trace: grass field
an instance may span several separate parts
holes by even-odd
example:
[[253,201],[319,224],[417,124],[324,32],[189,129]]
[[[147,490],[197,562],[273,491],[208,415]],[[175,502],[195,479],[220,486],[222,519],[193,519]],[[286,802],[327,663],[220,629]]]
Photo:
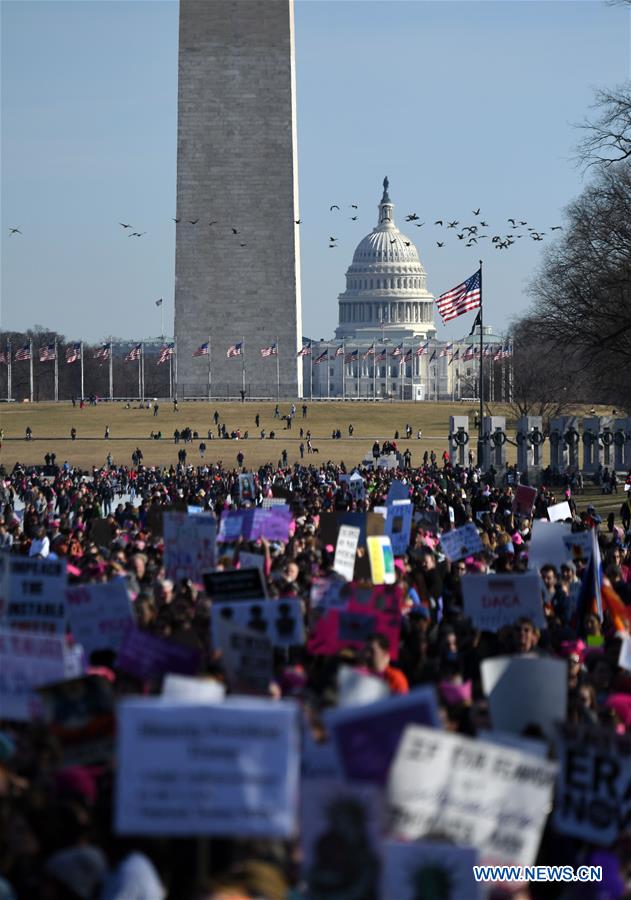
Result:
[[[449,416],[469,414],[474,453],[473,420],[477,407],[456,403],[344,403],[326,402],[308,403],[307,419],[302,420],[300,402],[291,431],[284,430],[284,423],[273,417],[275,404],[271,402],[181,402],[177,413],[173,413],[173,403],[160,402],[158,416],[153,416],[153,410],[126,409],[123,403],[100,403],[95,407],[73,408],[71,402],[0,405],[0,424],[4,431],[0,461],[9,471],[17,461],[28,465],[43,464],[45,452],[55,452],[58,464],[68,460],[72,465],[87,468],[105,463],[109,451],[115,464],[131,464],[131,454],[138,445],[142,450],[146,466],[176,463],[178,449],[173,440],[173,431],[188,426],[199,433],[200,438],[187,446],[187,463],[200,464],[199,442],[203,439],[207,446],[205,461],[235,466],[237,452],[243,451],[246,468],[279,460],[283,449],[287,449],[290,464],[300,460],[300,427],[311,429],[313,446],[320,452],[312,457],[304,456],[306,462],[343,461],[348,465],[358,464],[371,449],[374,440],[392,439],[397,429],[402,436],[407,422],[413,427],[413,439],[397,441],[400,450],[411,449],[413,465],[421,464],[423,452],[433,450],[440,456],[447,447]],[[618,511],[623,496],[606,497],[588,487],[585,495],[602,512]],[[218,440],[213,418],[215,409],[228,430],[250,431],[248,440]],[[497,405],[493,409],[494,415],[506,415],[509,438],[514,436],[515,422],[509,411]],[[277,432],[274,440],[260,440],[259,428]],[[516,446],[506,444],[509,463],[516,460]],[[342,430],[343,440],[331,440],[333,428]],[[24,438],[27,425],[33,430],[33,439],[27,442]],[[162,432],[162,440],[151,440],[151,430]],[[290,403],[281,403],[281,414],[289,413]],[[72,427],[77,428],[77,439],[72,441],[69,434]],[[544,465],[548,462],[548,443],[544,447]],[[110,427],[110,440],[104,440],[105,427]],[[354,426],[353,438],[348,437],[349,422]],[[215,437],[211,440],[206,439],[209,427]],[[260,414],[260,427],[256,428],[255,415]],[[422,440],[415,439],[419,428],[422,432]]]

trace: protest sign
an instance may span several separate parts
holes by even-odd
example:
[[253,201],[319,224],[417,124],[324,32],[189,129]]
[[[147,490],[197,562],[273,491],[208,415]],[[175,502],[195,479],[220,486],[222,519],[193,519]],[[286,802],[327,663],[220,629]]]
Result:
[[540,577],[537,573],[514,575],[463,575],[461,579],[465,616],[470,617],[475,627],[482,631],[495,631],[507,625],[512,625],[522,616],[529,617],[537,627],[545,627]]
[[366,705],[385,698],[390,694],[386,682],[381,678],[358,670],[352,667],[343,665],[339,669],[337,674],[338,700],[337,704],[339,708]]
[[390,835],[399,839],[414,840],[433,834],[439,834],[458,844],[477,848],[483,860],[530,866],[535,861],[544,825],[551,803],[557,764],[522,752],[451,733],[410,724],[403,734],[388,780],[388,806]]
[[357,472],[353,472],[349,480],[349,489],[352,497],[356,500],[364,500],[366,491],[365,482],[361,475]]
[[113,526],[111,521],[103,518],[93,518],[90,523],[90,539],[99,546],[108,547],[113,538],[116,525]]
[[387,504],[390,504],[398,500],[404,500],[409,501],[410,495],[410,489],[408,485],[397,479],[393,479],[390,485],[387,496]]
[[[557,723],[565,720],[567,709],[567,662],[563,660],[533,656],[503,656],[485,659],[480,663],[483,689],[488,698],[493,729],[519,734],[530,724],[538,725],[547,736],[552,737]],[[520,702],[514,702],[518,696]]]
[[250,471],[245,473],[240,473],[238,479],[239,495],[240,503],[253,502],[255,498],[255,488],[254,475]]
[[386,506],[385,529],[385,533],[390,539],[394,556],[404,556],[409,545],[412,522],[413,510],[412,503],[408,500],[395,500]]
[[566,551],[566,561],[574,561],[582,559],[588,564],[591,559],[593,548],[593,533],[590,528],[586,531],[580,532],[568,532],[563,534],[562,538]]
[[481,885],[474,880],[473,866],[477,863],[478,855],[475,849],[436,841],[405,843],[387,841],[382,844],[382,875],[380,896],[385,900],[415,900],[419,898],[440,897],[450,900],[479,900],[481,896]]
[[117,578],[107,583],[91,583],[68,587],[66,593],[68,618],[75,641],[82,645],[88,658],[93,651],[103,649],[118,651],[127,630],[133,623],[133,616],[125,579]]
[[310,596],[310,604],[313,621],[319,618],[330,608],[342,609],[348,605],[348,596],[347,583],[338,577],[325,577],[313,576],[311,581]]
[[231,705],[226,701],[220,704],[172,703],[160,698],[124,700],[119,706],[118,725],[118,759],[115,801],[115,829],[117,833],[154,835],[292,838],[296,830],[299,765],[298,710],[293,704],[249,699],[247,704]]
[[164,677],[161,696],[170,700],[180,700],[210,703],[217,703],[222,701],[226,692],[225,685],[212,678],[193,677],[169,673]]
[[288,647],[303,644],[305,639],[301,601],[295,598],[288,598],[271,601],[213,602],[211,612],[213,635],[220,637],[220,627],[222,623],[228,623],[242,630],[252,636],[264,637],[270,640],[275,647]]
[[265,582],[261,570],[256,567],[219,571],[203,572],[203,580],[207,595],[217,602],[236,601],[250,599],[260,599],[266,596]]
[[3,553],[0,556],[0,627],[12,630],[19,630],[49,634],[65,635],[66,625],[66,590],[67,578],[65,561],[33,558]]
[[413,690],[405,695],[393,696],[368,705],[334,710],[326,716],[326,723],[336,745],[341,764],[346,778],[351,781],[367,781],[385,785],[390,766],[395,756],[401,736],[410,723],[439,727],[440,723],[436,697],[432,688],[422,687]]
[[627,635],[622,637],[618,661],[618,665],[628,671],[631,671],[631,638]]
[[453,562],[478,553],[482,552],[484,548],[477,528],[473,523],[469,523],[461,527],[441,534],[440,539],[441,547],[446,556]]
[[264,578],[265,558],[263,554],[250,552],[239,550],[238,560],[240,569],[257,568]]
[[246,540],[257,540],[263,537],[271,541],[287,542],[289,538],[292,515],[290,508],[286,506],[274,506],[270,508],[256,508],[229,510],[222,513],[217,542],[231,542],[242,538]]
[[[229,683],[234,693],[269,695],[270,685],[274,678],[273,661],[273,644],[269,637],[243,628],[219,616],[213,622],[214,646],[221,648],[222,653],[221,660]],[[235,606],[231,604],[228,609],[231,613]]]
[[413,520],[420,528],[433,533],[437,533],[439,525],[439,516],[437,511],[429,509],[425,509],[427,510],[415,511],[413,515]]
[[384,535],[367,537],[367,545],[370,563],[372,583],[376,585],[383,584],[393,584],[396,577],[394,563],[394,557],[389,537]]
[[41,714],[42,710],[41,698],[35,693],[34,689],[51,682],[56,682],[80,674],[73,654],[69,655],[66,651],[64,638],[54,635],[41,635],[32,633],[3,630],[0,634],[0,718],[15,721],[26,721]]
[[398,585],[381,585],[363,588],[351,582],[338,597],[345,602],[342,607],[331,604],[323,616],[314,616],[307,646],[310,653],[316,654],[333,655],[345,648],[362,649],[370,636],[375,633],[385,634],[389,641],[389,651],[392,659],[396,659],[398,655],[401,620],[402,591]]
[[310,727],[306,724],[302,731],[301,766],[301,779],[315,779],[334,778],[341,782],[343,780],[343,776],[336,748],[332,741],[315,741],[312,735]]
[[532,534],[528,549],[528,568],[534,570],[540,570],[543,565],[550,564],[558,570],[563,563],[579,558],[590,561],[592,549],[592,534],[590,530],[583,532],[572,532],[570,523],[561,522],[549,522],[544,519],[537,519],[533,522]]
[[554,826],[558,832],[600,845],[609,846],[624,832],[628,830],[631,823],[631,735],[618,735],[613,731],[595,727],[564,724],[559,728],[557,736],[557,753],[560,764],[553,817]]
[[97,675],[88,675],[58,682],[39,687],[37,691],[43,702],[43,716],[50,732],[62,745],[64,766],[92,764],[111,760],[113,751],[114,719],[114,694],[112,685],[108,679]]
[[538,490],[534,487],[526,485],[518,485],[513,498],[512,509],[513,514],[525,518],[530,518],[532,513]]
[[169,512],[163,516],[164,546],[164,563],[167,577],[177,583],[184,579],[199,584],[202,580],[202,572],[215,567],[216,520],[213,514],[205,513],[192,516],[181,512]]
[[346,525],[342,525],[338,534],[333,567],[335,571],[348,581],[352,581],[354,573],[356,554],[359,539],[360,531],[358,527]]
[[286,500],[281,497],[267,497],[262,499],[261,506],[262,509],[268,509],[274,507],[286,507],[287,505]]
[[550,522],[564,521],[566,519],[572,519],[572,514],[568,501],[564,501],[547,507],[547,514]]
[[127,632],[120,647],[117,663],[117,667],[141,680],[152,679],[168,673],[191,675],[197,674],[200,663],[200,654],[196,649],[169,641],[132,627]]
[[481,729],[477,731],[477,736],[480,740],[499,745],[508,747],[522,751],[544,759],[548,759],[548,742],[543,739],[537,739],[495,730]]
[[375,786],[366,784],[348,784],[336,778],[309,778],[301,782],[301,824],[302,870],[307,886],[306,897],[342,897],[373,898],[380,878],[380,836],[383,813],[381,793]]

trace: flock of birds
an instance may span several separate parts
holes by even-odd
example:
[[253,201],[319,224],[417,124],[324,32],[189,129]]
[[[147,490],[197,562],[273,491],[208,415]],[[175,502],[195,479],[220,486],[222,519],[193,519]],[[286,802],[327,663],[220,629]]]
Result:
[[[469,224],[461,224],[460,220],[437,219],[433,223],[433,227],[443,229],[445,233],[443,240],[435,240],[437,248],[443,248],[446,243],[446,233],[453,229],[455,236],[467,248],[473,247],[483,240],[489,240],[496,250],[506,250],[515,244],[518,239],[529,237],[534,241],[542,241],[547,234],[563,229],[560,225],[549,226],[549,231],[543,231],[531,225],[525,220],[509,217],[506,221],[510,228],[502,228],[497,234],[483,233],[490,225],[481,217],[481,207],[472,211],[475,220]],[[118,222],[128,237],[139,239],[146,235],[147,231],[139,231],[130,223]],[[414,212],[406,214],[405,221],[420,228],[431,223],[420,221],[420,217]],[[172,220],[176,225],[185,224],[196,227],[202,221],[199,217],[192,219],[184,219],[180,217]],[[238,228],[230,226],[231,235],[240,238],[239,246],[245,249],[248,245]],[[350,204],[349,208],[354,214],[349,217],[350,221],[359,221],[359,208],[357,204]],[[335,249],[340,246],[337,236],[330,235],[328,241],[328,249]],[[10,236],[23,234],[19,227],[10,227],[9,232]],[[336,210],[341,213],[342,209],[339,204],[331,204],[329,210],[332,214]],[[219,219],[207,222],[207,227],[212,227],[220,224]],[[296,219],[294,225],[301,226],[303,219]],[[410,246],[412,242],[406,240],[405,245]],[[392,239],[390,243],[396,243],[397,239]]]

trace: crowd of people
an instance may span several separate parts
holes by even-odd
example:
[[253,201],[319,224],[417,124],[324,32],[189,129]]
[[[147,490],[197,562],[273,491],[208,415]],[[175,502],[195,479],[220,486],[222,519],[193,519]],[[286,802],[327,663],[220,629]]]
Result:
[[[245,502],[260,507],[267,501],[284,502],[291,508],[292,526],[288,541],[234,539],[218,546],[217,570],[238,569],[242,554],[259,554],[269,604],[291,597],[300,600],[308,635],[315,585],[323,579],[334,579],[335,540],[322,535],[325,514],[364,514],[386,505],[392,483],[400,483],[414,510],[408,548],[395,559],[394,577],[403,597],[399,652],[395,662],[384,634],[366,635],[364,648],[346,649],[332,656],[310,654],[304,645],[276,652],[268,696],[278,702],[290,697],[301,704],[303,728],[315,741],[326,741],[325,712],[338,704],[338,668],[343,664],[382,679],[392,696],[427,686],[434,686],[444,729],[473,737],[490,728],[488,698],[482,689],[480,666],[484,659],[502,654],[546,656],[567,661],[567,723],[586,723],[608,733],[631,735],[631,673],[619,665],[620,648],[631,623],[631,489],[617,495],[615,509],[605,521],[567,485],[557,491],[541,486],[527,514],[515,504],[518,484],[498,484],[473,465],[458,467],[432,453],[419,468],[358,467],[362,489],[356,489],[345,466],[328,462],[312,465],[267,464],[252,473],[254,496]],[[40,723],[3,720],[0,709],[0,899],[105,900],[235,900],[239,898],[349,898],[376,900],[379,886],[348,875],[362,862],[346,858],[343,841],[331,883],[305,883],[299,856],[300,841],[213,839],[200,851],[199,840],[120,837],[112,831],[113,785],[117,762],[113,756],[89,765],[67,765],[58,737]],[[243,505],[240,482],[243,470],[205,462],[197,466],[186,465],[186,450],[180,446],[177,466],[146,468],[138,450],[133,467],[111,465],[84,472],[66,464],[55,476],[18,465],[0,479],[0,550],[5,553],[66,562],[69,586],[125,579],[137,628],[181,646],[196,648],[204,661],[197,677],[227,683],[220,647],[213,639],[211,616],[213,597],[198,583],[168,579],[164,565],[164,539],[157,523],[161,509],[196,509],[221,517]],[[464,612],[462,578],[466,575],[526,573],[533,525],[555,502],[569,502],[573,532],[596,530],[605,580],[621,603],[602,612],[584,602],[588,560],[576,552],[561,565],[545,564],[540,568],[544,628],[524,616],[496,632],[479,632]],[[598,885],[493,885],[493,897],[623,898],[631,896],[631,834],[627,799],[626,825],[606,849],[557,833],[550,819],[536,857],[539,862],[575,864],[605,859],[607,892]],[[161,692],[159,680],[141,682],[119,668],[113,651],[94,651],[86,670],[107,680],[117,697]],[[451,561],[442,550],[440,535],[472,522],[482,539],[482,550]],[[532,723],[527,734],[553,752],[537,721]],[[448,894],[432,893],[429,885],[415,897],[448,899]],[[173,439],[185,443],[197,436],[180,429]],[[376,462],[382,447],[372,449]]]

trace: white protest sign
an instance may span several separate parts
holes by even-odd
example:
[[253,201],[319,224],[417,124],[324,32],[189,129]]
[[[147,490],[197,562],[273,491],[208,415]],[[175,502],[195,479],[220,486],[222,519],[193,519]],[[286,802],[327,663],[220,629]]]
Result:
[[568,501],[564,501],[547,507],[547,513],[550,522],[564,521],[566,519],[572,519],[572,514]]
[[437,832],[458,844],[477,848],[482,859],[531,866],[536,858],[543,828],[551,805],[557,765],[528,754],[451,733],[410,725],[403,734],[389,777],[388,792],[389,832],[392,837],[411,841]]
[[172,511],[163,514],[164,552],[164,562],[167,578],[177,582],[183,579],[190,580],[196,583],[202,583],[202,571],[214,568],[216,555],[216,518],[211,514],[205,513],[193,515]]
[[338,708],[342,708],[369,704],[383,699],[389,695],[389,690],[384,680],[378,677],[360,672],[352,667],[343,665],[339,668],[337,676],[338,692]]
[[103,649],[118,651],[127,630],[134,620],[125,580],[121,577],[106,583],[89,583],[69,587],[66,592],[68,618],[74,639],[82,645],[88,658],[93,651]]
[[260,635],[239,627],[220,617],[217,621],[217,630],[214,634],[214,645],[220,648],[222,653],[221,660],[229,683],[234,693],[269,695],[269,689],[274,677],[273,662],[273,645],[269,637]]
[[230,705],[226,702],[215,705],[166,701],[162,697],[125,700],[118,707],[118,758],[115,804],[115,831],[123,834],[290,838],[296,831],[299,766],[298,708],[291,702],[255,701]]
[[567,712],[567,661],[558,659],[524,655],[495,657],[482,660],[481,671],[483,689],[489,700],[491,719],[494,729],[519,734],[530,724],[538,725],[547,736],[553,736],[556,724],[564,720]]
[[474,554],[482,552],[483,546],[477,527],[473,523],[469,523],[461,527],[441,534],[440,541],[442,549],[446,556],[453,562]]
[[262,499],[261,506],[262,509],[269,509],[273,507],[284,507],[288,505],[284,499],[279,497],[267,497]]
[[348,581],[353,581],[356,554],[360,533],[360,528],[355,526],[341,525],[339,531],[335,551],[334,563],[333,567],[335,571]]
[[456,900],[478,900],[481,896],[481,885],[474,880],[473,866],[477,864],[478,854],[474,848],[460,847],[436,841],[405,843],[387,841],[382,844],[383,860],[380,896],[385,900],[416,900],[420,897],[438,896]]
[[0,634],[0,718],[17,721],[27,721],[42,712],[42,702],[35,689],[46,684],[62,681],[77,674],[74,653],[67,656],[65,648],[65,639],[59,636],[2,630]]
[[65,561],[30,558],[16,555],[0,553],[0,625],[6,629],[64,635],[66,628],[66,592],[67,577]]
[[556,831],[599,845],[609,846],[615,842],[619,835],[628,830],[631,822],[631,735],[618,736],[615,732],[598,728],[564,725],[559,731],[557,742],[558,758],[560,763],[553,820]]
[[631,638],[626,635],[622,638],[619,655],[618,665],[628,671],[631,671]]
[[352,497],[356,500],[364,500],[366,491],[364,479],[362,477],[358,472],[354,472],[350,477],[349,482],[349,489]]
[[262,554],[244,551],[240,550],[238,558],[240,568],[257,568],[264,577],[265,562],[265,558]]
[[301,601],[294,598],[273,601],[261,600],[252,601],[214,602],[211,609],[211,620],[214,634],[218,634],[222,624],[227,622],[253,635],[268,638],[274,646],[289,647],[304,643],[305,637]]
[[162,687],[162,697],[172,701],[180,700],[211,703],[217,703],[223,700],[226,692],[225,687],[222,683],[212,678],[193,677],[169,673],[164,676]]
[[528,568],[534,570],[540,570],[545,564],[552,564],[558,571],[562,564],[577,558],[584,558],[587,562],[591,558],[592,548],[592,534],[591,530],[583,532],[572,532],[570,523],[561,522],[549,522],[544,519],[538,519],[533,522],[531,539],[528,546]]
[[475,627],[482,631],[495,631],[507,625],[512,625],[522,616],[530,618],[537,627],[545,627],[540,578],[536,573],[514,575],[484,575],[464,574],[461,579],[465,616],[470,617]]

